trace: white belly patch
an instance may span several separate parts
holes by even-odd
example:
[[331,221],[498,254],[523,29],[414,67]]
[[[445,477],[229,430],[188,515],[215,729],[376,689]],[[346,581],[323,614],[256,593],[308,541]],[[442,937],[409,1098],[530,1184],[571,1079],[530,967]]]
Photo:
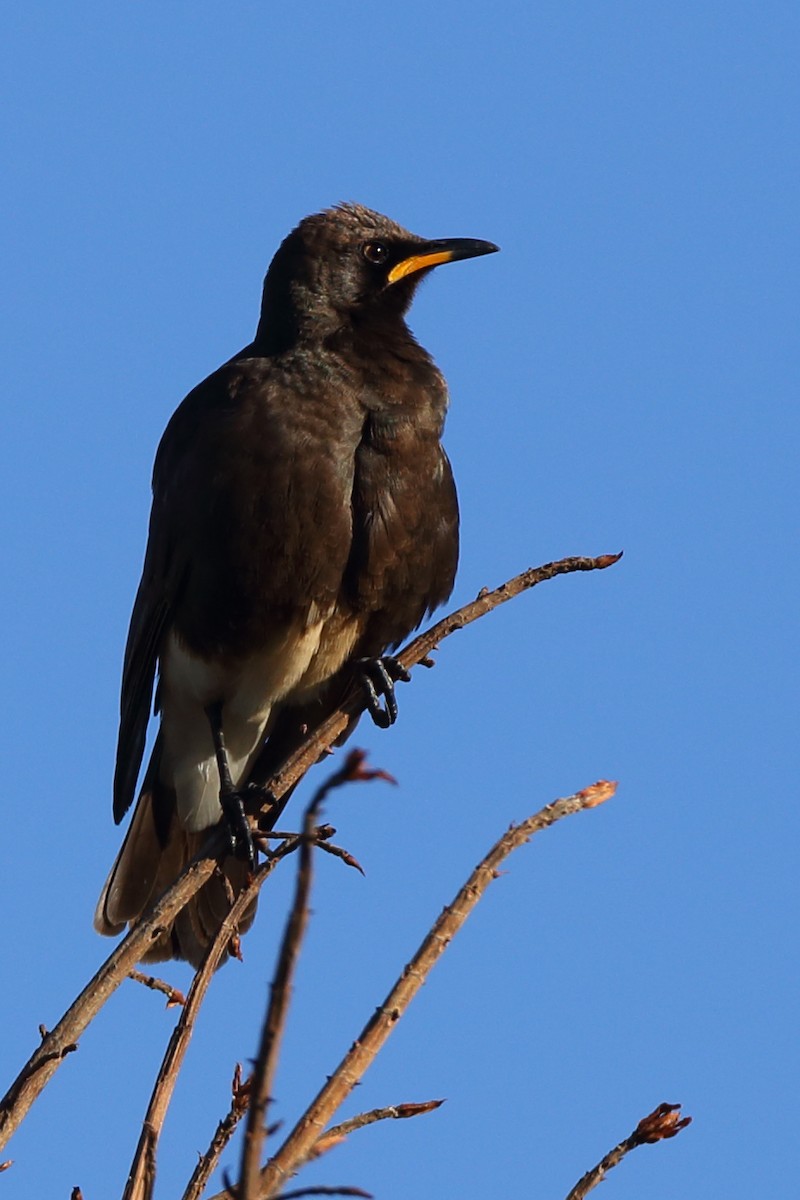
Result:
[[295,702],[311,698],[321,685],[335,673],[351,652],[363,626],[351,617],[330,615],[307,626],[286,629],[272,639],[269,646],[245,660],[234,663],[203,659],[189,652],[172,633],[162,656],[160,692],[163,741],[161,779],[176,789],[178,813],[183,826],[194,832],[216,824],[222,814],[219,802],[219,776],[206,707],[221,700],[223,707],[223,728],[233,784],[239,785],[246,777],[262,745],[273,709],[287,698]]

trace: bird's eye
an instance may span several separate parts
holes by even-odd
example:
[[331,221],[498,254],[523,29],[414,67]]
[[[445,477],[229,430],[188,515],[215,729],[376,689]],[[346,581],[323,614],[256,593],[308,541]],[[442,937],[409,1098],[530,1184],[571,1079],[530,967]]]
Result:
[[370,263],[374,265],[379,265],[384,263],[388,258],[389,252],[388,248],[384,243],[377,241],[367,241],[362,246],[361,251],[364,258]]

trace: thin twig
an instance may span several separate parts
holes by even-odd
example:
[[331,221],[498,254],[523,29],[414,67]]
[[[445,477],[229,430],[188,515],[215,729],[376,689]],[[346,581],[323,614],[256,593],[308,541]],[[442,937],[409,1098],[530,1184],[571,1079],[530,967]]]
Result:
[[[68,1048],[74,1045],[114,991],[161,933],[170,927],[176,916],[212,875],[218,856],[225,851],[221,832],[214,829],[196,857],[177,880],[116,947],[48,1036],[37,1047],[0,1102],[0,1149],[7,1143],[61,1062]],[[449,635],[522,592],[560,574],[605,569],[617,561],[620,555],[604,555],[594,558],[568,558],[523,572],[497,589],[479,594],[476,600],[444,618],[405,647],[398,657],[406,668],[428,659],[431,650]],[[279,802],[364,708],[364,696],[355,693],[313,731],[270,782]],[[275,820],[281,811],[280,802],[275,808]]]
[[207,1150],[200,1158],[182,1196],[182,1200],[199,1200],[224,1151],[248,1108],[252,1075],[242,1082],[240,1064],[237,1064],[232,1083],[232,1097],[230,1109],[226,1115],[218,1124]]
[[123,1200],[150,1200],[155,1179],[156,1147],[199,1010],[211,981],[243,914],[256,897],[265,880],[283,856],[289,843],[285,844],[256,871],[248,884],[236,898],[210,943],[200,967],[195,974],[182,1012],[171,1037],[155,1083],[123,1196]]
[[640,1121],[635,1130],[615,1147],[593,1168],[582,1177],[568,1195],[566,1200],[582,1200],[597,1184],[601,1182],[608,1171],[620,1163],[630,1151],[640,1145],[649,1144],[673,1137],[692,1122],[691,1116],[680,1118],[680,1105],[662,1103],[651,1113]]
[[266,1133],[265,1114],[271,1096],[281,1041],[288,1011],[295,968],[308,920],[308,903],[312,880],[312,857],[315,838],[314,824],[323,802],[333,789],[349,782],[364,781],[380,777],[383,773],[365,768],[365,752],[356,749],[349,753],[342,767],[323,782],[314,795],[305,812],[294,899],[288,916],[264,1022],[253,1078],[246,1130],[243,1141],[239,1185],[237,1189],[238,1200],[256,1200],[259,1190],[261,1154]]
[[[383,1003],[375,1012],[342,1061],[300,1118],[275,1155],[262,1171],[260,1196],[267,1199],[276,1197],[280,1188],[313,1154],[314,1147],[336,1110],[359,1082],[423,983],[428,974],[492,881],[497,878],[500,865],[511,852],[526,843],[532,836],[566,816],[601,804],[615,793],[616,783],[600,781],[573,795],[553,802],[520,824],[509,829],[475,869],[450,906],[443,911]],[[218,1193],[212,1200],[223,1200],[225,1193]]]
[[378,1108],[361,1113],[332,1127],[319,1137],[313,1147],[311,1158],[318,1157],[340,1144],[353,1132],[378,1121],[390,1119],[407,1119],[434,1111],[446,1101],[440,1099],[424,1102],[403,1104]]
[[144,974],[136,970],[129,971],[129,977],[133,980],[152,990],[159,991],[167,997],[167,1008],[178,1006],[183,1006],[186,1002],[186,998],[182,992],[166,982],[151,975]]
[[[304,838],[300,845],[294,900],[287,920],[275,974],[270,989],[270,998],[263,1026],[259,1051],[254,1071],[246,1130],[243,1140],[238,1197],[242,1200],[249,1200],[256,1195],[259,1178],[261,1149],[266,1135],[265,1124],[266,1109],[271,1096],[280,1045],[287,1015],[295,967],[308,919],[308,901],[312,878],[312,848],[308,838]],[[307,810],[305,828],[310,829],[311,823]]]

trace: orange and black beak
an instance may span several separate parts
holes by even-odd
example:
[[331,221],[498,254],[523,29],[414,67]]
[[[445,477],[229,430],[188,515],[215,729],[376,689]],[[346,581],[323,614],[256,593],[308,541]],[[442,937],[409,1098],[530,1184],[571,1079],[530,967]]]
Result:
[[428,241],[418,245],[410,255],[394,265],[389,272],[387,278],[388,283],[392,284],[415,273],[432,268],[443,263],[461,260],[497,252],[500,248],[491,242],[466,238],[455,238]]

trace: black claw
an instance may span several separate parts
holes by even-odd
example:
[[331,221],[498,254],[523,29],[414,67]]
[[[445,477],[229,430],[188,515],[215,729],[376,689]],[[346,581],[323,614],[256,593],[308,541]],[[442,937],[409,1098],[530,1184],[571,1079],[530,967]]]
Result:
[[384,656],[379,658],[368,658],[360,660],[358,664],[367,699],[367,708],[375,724],[382,728],[388,728],[397,720],[398,708],[395,692],[395,682],[406,682],[410,681],[410,674],[397,659],[391,656]]
[[248,782],[242,790],[242,795],[246,805],[252,812],[255,805],[262,809],[269,809],[274,807],[277,803],[277,798],[272,789],[263,785],[251,782]]
[[246,862],[251,871],[255,871],[257,863],[256,851],[251,832],[244,810],[243,793],[238,791],[229,791],[220,794],[220,802],[223,809],[223,817],[229,840],[230,853]]

